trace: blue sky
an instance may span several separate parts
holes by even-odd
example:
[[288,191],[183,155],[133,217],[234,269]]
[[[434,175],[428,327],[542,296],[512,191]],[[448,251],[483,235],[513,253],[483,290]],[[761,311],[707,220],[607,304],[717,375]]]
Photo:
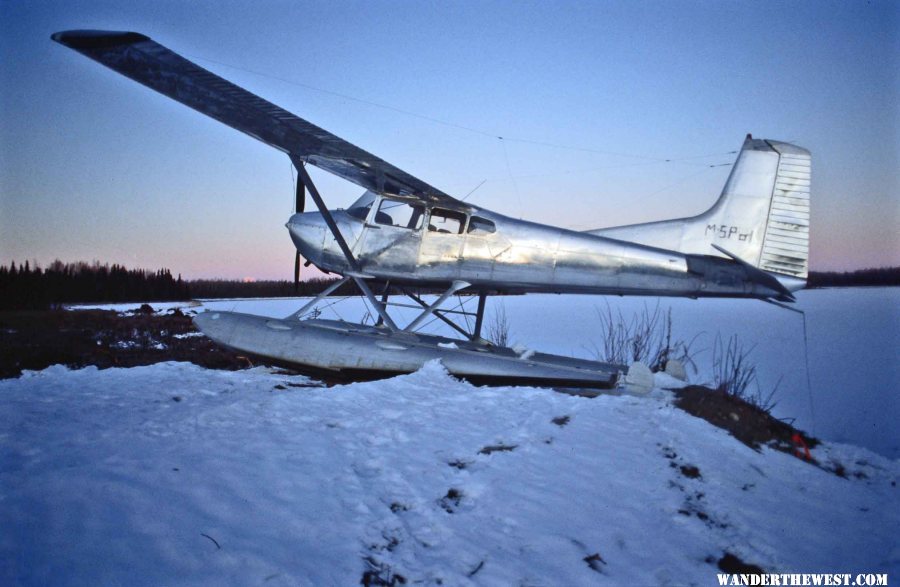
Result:
[[[460,198],[487,179],[468,200],[505,214],[582,230],[698,213],[715,201],[745,134],[794,142],[813,152],[813,215],[811,263],[814,270],[900,265],[900,169],[898,4],[889,2],[313,2],[0,2],[0,260],[98,260],[152,268],[164,266],[187,277],[291,278],[293,249],[283,224],[293,210],[292,179],[288,157],[110,71],[48,39],[57,30],[88,28],[141,31],[200,64]],[[320,173],[314,176],[331,206],[347,206],[362,190]]]

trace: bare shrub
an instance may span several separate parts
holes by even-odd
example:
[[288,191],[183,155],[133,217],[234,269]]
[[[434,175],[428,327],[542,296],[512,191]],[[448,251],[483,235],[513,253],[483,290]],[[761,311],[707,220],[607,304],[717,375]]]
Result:
[[509,334],[510,328],[508,319],[504,305],[500,304],[494,310],[487,328],[486,339],[496,346],[506,347],[509,346]]
[[665,313],[660,310],[658,302],[652,311],[645,305],[640,313],[627,320],[620,311],[614,315],[607,301],[605,312],[597,310],[603,333],[601,346],[593,345],[593,351],[598,360],[626,365],[639,361],[649,366],[654,372],[663,370],[668,360],[676,360],[696,371],[696,365],[693,359],[691,347],[699,334],[689,341],[673,341],[671,307]]
[[713,349],[713,384],[716,390],[724,392],[757,407],[767,413],[775,407],[776,403],[773,399],[780,384],[780,380],[768,394],[763,394],[758,384],[756,365],[749,362],[749,357],[756,345],[746,348],[738,341],[737,335],[732,335],[725,343],[721,336],[717,334]]

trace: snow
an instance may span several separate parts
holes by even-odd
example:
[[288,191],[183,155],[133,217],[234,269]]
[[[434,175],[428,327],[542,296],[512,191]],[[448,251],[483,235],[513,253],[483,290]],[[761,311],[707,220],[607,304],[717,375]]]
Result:
[[[900,572],[900,517],[896,486],[900,462],[857,447],[828,442],[812,452],[826,466],[844,465],[846,479],[781,452],[751,450],[722,431],[671,406],[670,393],[657,388],[648,396],[611,395],[590,399],[530,388],[479,388],[451,379],[437,362],[416,373],[383,381],[326,388],[308,386],[309,380],[263,368],[234,372],[208,370],[183,362],[126,369],[68,369],[57,366],[0,383],[0,583],[28,585],[162,584],[281,585],[358,584],[366,571],[400,574],[410,583],[457,585],[540,584],[715,584],[716,562],[726,551],[772,572]],[[668,375],[656,374],[657,387],[678,382]]]
[[[900,459],[900,402],[898,398],[900,375],[900,288],[841,288],[798,291],[796,308],[806,312],[809,370],[805,366],[803,316],[758,301],[705,299],[701,300],[631,297],[534,295],[489,298],[486,325],[495,311],[503,307],[511,325],[511,347],[593,359],[592,349],[602,341],[598,313],[608,307],[629,319],[646,308],[653,310],[657,303],[662,313],[672,309],[674,340],[692,341],[699,372],[687,372],[692,382],[712,381],[712,348],[717,334],[726,340],[734,334],[747,350],[752,348],[751,363],[756,364],[763,396],[777,386],[775,414],[822,438],[865,447],[891,458]],[[184,304],[152,305],[163,312],[177,306],[186,311],[218,310],[243,312],[282,318],[293,313],[305,300],[280,298],[243,300],[204,300],[191,308]],[[359,297],[338,303],[328,298],[322,317],[361,321],[368,312]],[[433,322],[429,331],[455,336],[438,321]],[[137,308],[140,303],[101,307],[122,312]],[[409,311],[400,308],[397,314],[410,316]]]

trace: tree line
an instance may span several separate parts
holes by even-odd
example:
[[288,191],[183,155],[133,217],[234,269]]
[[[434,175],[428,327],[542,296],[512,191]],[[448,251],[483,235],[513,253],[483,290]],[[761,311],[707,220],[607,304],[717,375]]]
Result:
[[0,266],[0,309],[41,309],[71,303],[108,303],[144,300],[155,301],[190,299],[189,285],[179,275],[176,279],[167,268],[154,271],[142,269],[128,269],[121,265],[79,262],[66,263],[56,260],[45,269],[36,264],[32,266],[28,261],[18,266],[14,261],[8,266]]
[[[266,281],[246,282],[234,280],[183,280],[181,275],[173,276],[169,269],[150,270],[142,269],[128,269],[122,265],[80,262],[66,263],[56,260],[43,270],[38,264],[12,262],[9,266],[0,266],[0,309],[46,309],[68,304],[179,301],[201,298],[285,297],[317,295],[334,282],[329,279],[315,279],[303,281],[296,285],[289,281]],[[355,284],[347,283],[337,290],[333,295],[356,295],[360,293]]]
[[812,288],[823,287],[866,286],[900,286],[900,267],[884,267],[882,268],[870,268],[848,272],[810,272],[808,280],[808,287]]
[[[332,283],[331,279],[313,279],[297,283],[274,280],[247,282],[235,280],[183,280],[180,274],[174,277],[168,269],[151,270],[126,268],[122,265],[79,262],[67,264],[57,260],[44,269],[29,263],[0,266],[0,309],[47,309],[65,304],[88,303],[115,303],[149,301],[175,301],[196,299],[311,296],[318,294]],[[900,286],[900,267],[866,269],[850,272],[810,272],[808,287],[861,286]],[[343,296],[358,295],[362,292],[350,281],[332,295]]]

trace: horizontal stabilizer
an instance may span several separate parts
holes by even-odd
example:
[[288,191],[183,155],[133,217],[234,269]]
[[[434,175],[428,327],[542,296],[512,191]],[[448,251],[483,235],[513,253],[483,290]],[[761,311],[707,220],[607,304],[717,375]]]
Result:
[[750,264],[716,244],[712,244],[713,247],[725,255],[729,257],[744,267],[748,275],[754,282],[767,287],[782,294],[777,299],[780,301],[787,301],[794,302],[795,298],[790,290],[785,287],[778,279]]

